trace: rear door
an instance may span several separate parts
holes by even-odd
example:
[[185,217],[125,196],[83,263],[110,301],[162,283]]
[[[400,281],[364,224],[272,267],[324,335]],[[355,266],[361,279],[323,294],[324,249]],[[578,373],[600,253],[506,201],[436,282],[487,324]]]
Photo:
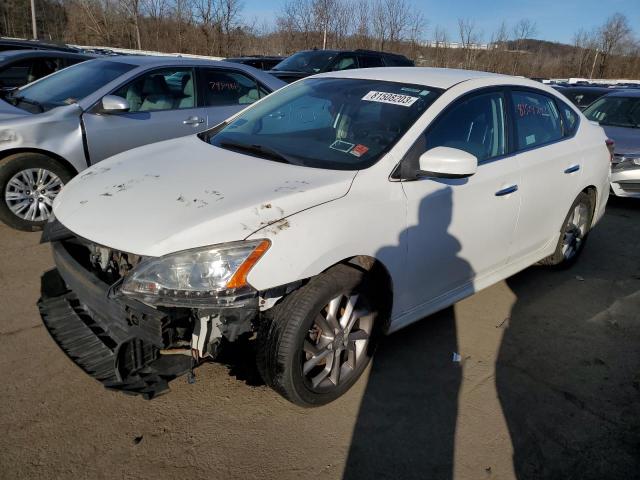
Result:
[[535,254],[556,239],[566,215],[577,194],[578,182],[582,166],[582,156],[580,147],[573,135],[577,125],[570,125],[560,112],[559,106],[566,108],[551,95],[535,89],[518,89],[514,87],[511,92],[511,105],[518,159],[522,172],[522,178],[519,193],[522,199],[522,203],[514,245],[514,253],[519,257]]
[[251,76],[241,71],[227,68],[200,67],[200,94],[208,126],[214,126],[270,93],[267,89]]
[[112,94],[127,99],[130,109],[127,113],[104,114],[95,109],[84,114],[83,119],[91,163],[96,162],[120,152],[143,145],[200,132],[206,129],[206,112],[204,108],[198,107],[195,71],[192,67],[170,67],[148,71],[116,89]]

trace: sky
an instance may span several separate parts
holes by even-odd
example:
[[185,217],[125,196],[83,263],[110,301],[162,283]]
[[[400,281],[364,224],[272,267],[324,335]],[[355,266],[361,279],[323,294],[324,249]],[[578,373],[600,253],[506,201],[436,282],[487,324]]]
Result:
[[[416,11],[421,11],[428,21],[428,27],[424,39],[431,39],[435,27],[439,25],[446,29],[451,42],[456,40],[458,18],[470,18],[483,33],[483,41],[489,41],[492,33],[496,31],[504,19],[511,26],[524,17],[536,22],[537,34],[535,38],[566,43],[571,43],[575,32],[581,28],[589,30],[602,24],[609,15],[618,12],[626,15],[635,31],[636,36],[640,38],[640,0],[495,0],[491,1],[475,0],[458,0],[454,1],[432,0],[407,0]],[[243,0],[244,6],[243,12],[246,20],[254,18],[260,23],[264,20],[272,23],[286,0]]]

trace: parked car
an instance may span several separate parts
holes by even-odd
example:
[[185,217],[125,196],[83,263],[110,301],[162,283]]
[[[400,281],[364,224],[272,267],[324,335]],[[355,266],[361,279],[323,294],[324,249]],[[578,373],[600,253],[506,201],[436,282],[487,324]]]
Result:
[[75,53],[51,50],[17,50],[15,51],[5,51],[0,53],[0,95],[32,82],[57,71],[78,63],[94,58],[94,56]]
[[597,99],[613,91],[611,88],[591,86],[554,86],[554,88],[567,97],[570,101],[583,110]]
[[251,66],[258,69],[263,70],[270,70],[274,67],[285,58],[281,56],[261,56],[249,56],[230,58],[225,59],[225,61],[236,63],[240,63]]
[[614,143],[614,154],[612,162],[612,170],[611,189],[615,196],[640,198],[640,89],[626,89],[609,94],[600,98],[584,111],[586,117],[602,126],[608,136]]
[[402,55],[368,50],[308,50],[296,53],[285,59],[273,68],[269,73],[289,83],[314,74],[325,72],[364,68],[391,66],[414,66],[413,62]]
[[0,52],[8,50],[53,50],[79,53],[80,49],[61,43],[47,42],[39,40],[24,40],[4,37],[0,37]]
[[118,56],[101,58],[81,63],[58,72],[15,91],[6,98],[9,103],[0,101],[0,189],[3,199],[0,203],[0,220],[15,228],[28,230],[39,229],[49,217],[53,200],[64,184],[85,168],[115,154],[141,145],[200,132],[218,123],[281,86],[283,82],[261,71],[245,65],[196,59],[173,57]]
[[56,268],[43,275],[39,306],[43,321],[56,342],[78,365],[109,387],[152,397],[167,388],[167,382],[217,353],[221,341],[256,334],[258,367],[266,383],[294,403],[305,406],[323,405],[342,395],[362,374],[381,334],[393,332],[538,262],[568,266],[579,256],[592,226],[602,217],[608,196],[610,157],[604,132],[552,89],[526,79],[470,71],[421,68],[388,68],[323,74],[289,85],[203,134],[153,144],[116,155],[73,179],[55,200],[55,221],[48,224],[42,239],[52,242]]

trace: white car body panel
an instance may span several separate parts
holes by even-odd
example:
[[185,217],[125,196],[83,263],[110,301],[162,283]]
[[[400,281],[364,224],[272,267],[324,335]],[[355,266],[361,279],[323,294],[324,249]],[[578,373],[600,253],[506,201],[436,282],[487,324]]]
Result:
[[[248,282],[260,291],[317,275],[334,264],[361,254],[379,259],[392,277],[394,295],[391,332],[400,328],[515,273],[553,253],[562,223],[574,199],[585,187],[594,186],[599,194],[593,222],[602,218],[609,187],[609,155],[602,130],[590,124],[576,108],[581,124],[575,137],[478,166],[478,173],[466,180],[424,179],[408,182],[392,181],[389,175],[423,131],[444,108],[461,95],[480,88],[501,85],[520,85],[535,88],[562,99],[556,91],[531,80],[474,72],[437,69],[382,68],[328,73],[319,76],[376,79],[428,85],[447,89],[383,158],[370,168],[356,172],[323,170],[282,164],[212,147],[194,136],[143,147],[116,156],[91,169],[67,185],[56,201],[54,211],[58,219],[74,233],[100,244],[126,252],[156,256],[196,247],[243,239],[270,238],[272,246],[249,273]],[[224,199],[198,208],[196,204],[214,189],[224,194]],[[496,198],[495,192],[516,183],[519,191]],[[581,169],[565,175],[564,170],[579,162]],[[176,200],[180,195],[192,202],[186,206]],[[443,247],[448,257],[436,258]],[[119,192],[118,184],[132,185]]]
[[[243,239],[256,230],[297,212],[340,197],[347,193],[356,172],[314,169],[282,164],[232,152],[208,145],[195,135],[145,146],[111,157],[74,178],[55,200],[54,209],[59,220],[75,233],[91,241],[124,251],[149,256],[159,256],[186,249]],[[280,225],[269,228],[280,229],[287,227]]]

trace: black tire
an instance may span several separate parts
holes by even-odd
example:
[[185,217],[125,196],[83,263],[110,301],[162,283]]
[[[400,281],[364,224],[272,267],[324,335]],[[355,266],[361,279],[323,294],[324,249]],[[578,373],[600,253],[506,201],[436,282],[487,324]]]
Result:
[[9,181],[17,174],[22,171],[29,169],[44,169],[58,176],[64,185],[75,175],[67,167],[56,160],[43,154],[28,152],[11,155],[1,160],[0,161],[0,221],[13,228],[25,231],[34,231],[41,230],[47,220],[33,221],[22,218],[13,213],[9,207],[6,197]]
[[[366,273],[354,267],[340,264],[313,278],[306,284],[286,297],[263,316],[258,333],[257,352],[256,358],[258,369],[265,383],[294,404],[305,407],[321,406],[334,400],[347,391],[357,380],[368,365],[379,339],[382,322],[379,318],[379,309],[373,305],[371,293],[372,289],[368,286]],[[342,294],[347,295],[358,294],[357,308],[366,308],[372,315],[372,325],[368,343],[361,353],[362,357],[344,382],[321,391],[314,390],[303,373],[304,351],[303,345],[308,336],[316,318],[323,310],[330,300]]]
[[[540,265],[552,266],[560,268],[568,268],[574,264],[584,249],[592,223],[594,207],[594,200],[592,196],[582,191],[575,200],[565,218],[560,232],[560,236],[554,253],[539,262]],[[580,205],[584,206],[587,213],[586,224],[586,230],[578,237],[574,237],[574,248],[568,256],[563,249],[566,240],[575,226],[570,221],[575,210]]]

